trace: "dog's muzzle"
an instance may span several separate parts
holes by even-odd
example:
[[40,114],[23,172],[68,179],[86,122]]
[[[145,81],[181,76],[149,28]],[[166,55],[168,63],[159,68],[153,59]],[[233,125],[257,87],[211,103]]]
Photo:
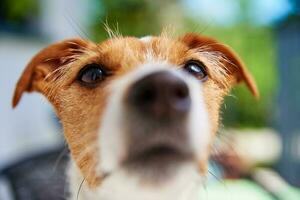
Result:
[[154,168],[162,170],[167,168],[177,162],[186,160],[192,157],[192,151],[188,142],[189,136],[187,126],[187,118],[191,108],[191,101],[190,92],[187,83],[180,77],[171,71],[158,71],[147,75],[140,79],[132,83],[128,90],[125,100],[127,119],[126,127],[128,147],[128,154],[125,163],[131,166],[141,166],[144,170],[147,168],[154,169]]
[[159,172],[166,174],[172,171],[171,169],[186,163],[196,163],[206,151],[209,134],[208,120],[202,93],[201,84],[198,80],[182,71],[170,67],[174,66],[144,66],[121,78],[112,85],[112,91],[99,133],[100,171],[110,173],[122,168],[137,172],[139,168],[143,172],[137,174],[148,174],[154,171],[157,178]]

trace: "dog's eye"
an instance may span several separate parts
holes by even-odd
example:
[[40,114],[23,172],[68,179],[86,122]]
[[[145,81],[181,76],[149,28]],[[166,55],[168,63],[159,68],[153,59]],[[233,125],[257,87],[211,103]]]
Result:
[[198,79],[204,81],[207,79],[207,74],[205,65],[201,62],[195,61],[191,61],[187,62],[184,66],[184,69],[189,73],[194,76]]
[[82,83],[87,85],[92,86],[98,83],[103,80],[104,80],[106,74],[105,70],[102,69],[100,65],[96,64],[92,63],[94,64],[89,64],[87,65],[83,68],[80,71],[77,79]]

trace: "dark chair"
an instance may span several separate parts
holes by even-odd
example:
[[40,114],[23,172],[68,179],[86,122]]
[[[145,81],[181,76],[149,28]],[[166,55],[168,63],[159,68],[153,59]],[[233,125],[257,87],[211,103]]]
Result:
[[[0,170],[0,179],[5,180],[2,184],[6,184],[5,188],[9,188],[9,194],[5,194],[12,197],[11,200],[64,200],[68,195],[68,187],[66,181],[65,169],[67,162],[69,154],[68,150],[61,148],[55,150],[48,152],[42,153],[38,155],[32,156],[21,161],[19,161],[9,166],[4,169]],[[1,200],[1,193],[0,198]]]

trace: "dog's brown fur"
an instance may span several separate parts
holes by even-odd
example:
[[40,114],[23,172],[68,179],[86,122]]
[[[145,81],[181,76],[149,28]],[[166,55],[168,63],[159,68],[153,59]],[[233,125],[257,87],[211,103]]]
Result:
[[[209,78],[203,85],[205,102],[208,109],[211,122],[213,126],[212,135],[216,133],[219,125],[219,112],[224,96],[228,93],[232,86],[239,82],[244,81],[254,96],[258,96],[258,91],[252,78],[237,55],[229,48],[213,39],[195,34],[191,33],[177,39],[171,39],[165,36],[156,37],[150,43],[145,43],[136,38],[130,37],[122,37],[110,39],[99,44],[95,44],[86,40],[78,39],[67,40],[49,46],[38,53],[27,66],[16,87],[15,94],[13,100],[13,108],[17,105],[23,93],[26,92],[37,91],[45,95],[52,104],[63,125],[64,133],[73,158],[77,164],[86,180],[91,187],[100,184],[101,178],[101,174],[96,174],[95,167],[97,163],[97,147],[95,143],[100,120],[107,102],[107,97],[109,94],[109,86],[112,81],[132,70],[145,61],[146,57],[145,55],[151,53],[152,57],[159,60],[166,60],[174,65],[179,66],[188,60],[192,59],[201,60],[207,67]],[[107,68],[113,74],[98,87],[93,89],[81,87],[76,81],[76,75],[84,65],[94,62],[98,63]],[[206,160],[199,161],[202,170],[206,169]]]

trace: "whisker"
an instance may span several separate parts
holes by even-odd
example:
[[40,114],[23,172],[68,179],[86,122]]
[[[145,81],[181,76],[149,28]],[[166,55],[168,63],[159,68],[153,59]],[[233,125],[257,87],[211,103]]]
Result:
[[80,184],[77,192],[76,199],[77,200],[78,200],[79,196],[80,193],[84,182],[85,182],[85,178],[84,177]]
[[55,172],[56,171],[58,166],[60,162],[64,156],[68,151],[68,149],[66,145],[66,143],[63,149],[57,157],[57,158],[53,166],[53,167],[52,171]]
[[104,29],[107,33],[110,39],[111,38],[116,38],[121,37],[121,35],[119,31],[119,27],[117,22],[117,27],[115,27],[111,28],[106,18],[106,21],[103,23],[102,23],[104,27]]

